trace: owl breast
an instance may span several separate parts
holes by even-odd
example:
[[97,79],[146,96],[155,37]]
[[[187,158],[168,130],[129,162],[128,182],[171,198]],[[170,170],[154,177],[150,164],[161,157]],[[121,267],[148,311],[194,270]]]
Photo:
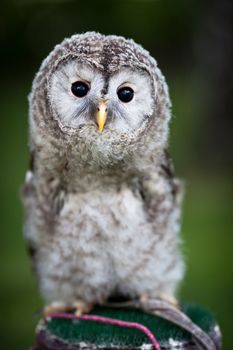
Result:
[[67,199],[58,217],[53,238],[47,245],[40,260],[41,288],[46,300],[59,300],[68,301],[79,299],[89,302],[102,302],[112,295],[118,294],[130,297],[135,297],[147,292],[155,294],[162,289],[163,273],[172,261],[164,248],[164,236],[160,243],[160,235],[153,230],[152,224],[148,219],[142,199],[136,196],[125,183],[120,189],[112,188],[92,191],[79,194],[70,194]]

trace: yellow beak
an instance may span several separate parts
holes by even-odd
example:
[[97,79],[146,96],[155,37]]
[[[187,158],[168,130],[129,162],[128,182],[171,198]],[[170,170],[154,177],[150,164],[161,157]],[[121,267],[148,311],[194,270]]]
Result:
[[98,106],[96,116],[96,121],[98,125],[100,133],[101,131],[102,133],[107,117],[107,106],[105,101],[101,100]]

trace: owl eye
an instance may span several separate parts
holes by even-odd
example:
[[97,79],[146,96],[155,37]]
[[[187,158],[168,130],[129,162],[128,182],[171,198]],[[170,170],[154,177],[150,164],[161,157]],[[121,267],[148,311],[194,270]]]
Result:
[[132,88],[128,87],[123,87],[119,89],[118,89],[117,93],[118,97],[121,101],[126,103],[131,101],[132,100],[134,96],[134,92]]
[[87,83],[81,81],[78,81],[74,82],[71,86],[71,90],[74,95],[78,97],[85,97],[83,96],[87,95],[88,91],[89,91],[89,87]]

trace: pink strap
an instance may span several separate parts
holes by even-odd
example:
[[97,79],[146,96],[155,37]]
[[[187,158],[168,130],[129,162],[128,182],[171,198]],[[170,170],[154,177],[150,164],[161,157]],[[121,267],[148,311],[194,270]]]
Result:
[[117,326],[131,328],[139,330],[143,332],[147,335],[153,345],[155,350],[161,350],[160,346],[158,342],[152,332],[145,326],[139,323],[133,322],[129,322],[110,318],[96,315],[84,314],[80,315],[80,316],[72,314],[64,313],[53,313],[49,315],[48,315],[46,319],[52,318],[71,319],[76,319],[92,321],[108,324],[117,325]]

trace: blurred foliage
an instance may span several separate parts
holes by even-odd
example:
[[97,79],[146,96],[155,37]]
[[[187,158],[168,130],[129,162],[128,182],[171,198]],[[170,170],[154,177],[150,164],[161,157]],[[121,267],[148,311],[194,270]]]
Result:
[[41,0],[1,1],[0,9],[1,86],[0,103],[2,125],[0,129],[1,169],[0,177],[1,199],[1,241],[0,245],[1,301],[0,326],[2,347],[8,349],[26,349],[34,341],[34,327],[38,319],[34,315],[42,305],[31,271],[22,236],[23,215],[19,195],[19,188],[23,181],[28,161],[27,136],[27,97],[34,74],[38,70],[40,63],[57,43],[74,33],[95,30],[108,34],[112,33],[131,37],[148,49],[156,58],[169,84],[173,107],[173,119],[171,123],[171,151],[178,175],[186,180],[186,195],[184,203],[183,229],[184,251],[187,262],[187,274],[181,289],[181,297],[208,307],[216,314],[222,328],[224,339],[224,350],[231,349],[231,327],[233,284],[231,269],[233,261],[231,249],[233,243],[232,232],[232,165],[231,161],[232,147],[232,105],[228,102],[232,94],[232,54],[233,38],[231,24],[233,8],[229,0],[220,1],[142,0],[89,1]]

